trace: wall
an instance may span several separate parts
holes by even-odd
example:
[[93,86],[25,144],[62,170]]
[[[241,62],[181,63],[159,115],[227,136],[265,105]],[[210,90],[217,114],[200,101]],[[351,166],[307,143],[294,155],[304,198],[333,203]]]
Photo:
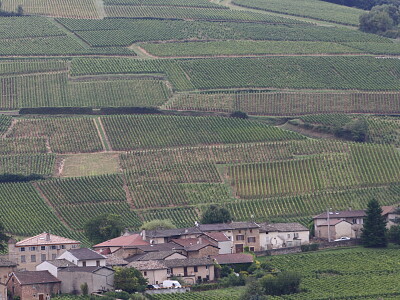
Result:
[[[228,237],[230,236],[232,237],[233,245],[233,253],[236,253],[236,250],[235,245],[240,245],[241,243],[244,247],[248,246],[249,247],[254,247],[255,252],[260,250],[260,238],[259,229],[257,228],[255,229],[236,229],[231,231],[227,231],[223,233]],[[255,242],[253,243],[249,243],[248,241],[248,237],[255,237]],[[244,240],[237,240],[237,235],[244,235]]]
[[62,281],[61,288],[61,293],[68,293],[75,294],[73,293],[81,294],[80,285],[86,282],[88,284],[88,288],[89,294],[103,289],[108,290],[113,290],[114,280],[114,272],[106,268],[102,268],[94,273],[88,272],[68,271],[68,269],[58,271],[58,278]]
[[58,273],[58,269],[57,267],[53,265],[48,262],[44,262],[36,266],[36,271],[44,271],[46,270],[54,276],[57,277]]
[[219,252],[218,254],[229,254],[233,252],[233,242],[231,241],[225,241],[221,242],[218,242]]
[[144,277],[148,279],[148,283],[151,284],[162,284],[163,281],[168,279],[167,270],[168,269],[163,269],[159,270],[151,270],[141,271]]
[[216,247],[211,246],[207,246],[197,251],[192,251],[188,252],[188,258],[200,258],[205,257],[218,255],[219,253],[219,249]]

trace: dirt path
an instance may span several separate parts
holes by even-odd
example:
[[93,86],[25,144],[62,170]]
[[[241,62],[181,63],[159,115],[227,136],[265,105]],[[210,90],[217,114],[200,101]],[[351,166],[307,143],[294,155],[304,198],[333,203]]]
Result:
[[10,134],[13,128],[18,121],[19,120],[17,120],[13,118],[9,128],[6,130],[2,136],[2,138],[6,138],[8,134],[9,135]]
[[62,157],[57,157],[56,160],[55,169],[53,175],[55,177],[61,177],[64,167],[65,163],[65,159]]
[[104,136],[101,131],[99,122],[99,118],[95,118],[97,119],[93,119],[94,124],[96,128],[98,135],[101,141],[103,150],[106,151],[107,151],[108,146],[107,148],[106,143]]
[[96,128],[97,128],[99,134],[102,141],[103,146],[106,151],[113,151],[111,144],[105,130],[100,117],[99,117],[95,119]]
[[136,44],[132,44],[132,45],[128,47],[129,49],[134,51],[138,56],[139,58],[146,59],[153,59],[157,58],[157,57],[151,54],[141,47]]
[[100,19],[104,19],[106,16],[107,18],[104,6],[104,4],[103,0],[94,0],[95,5],[98,12],[99,17]]
[[63,225],[67,228],[72,231],[76,231],[74,229],[70,227],[70,226],[65,220],[58,212],[54,207],[47,197],[44,194],[36,182],[33,182],[32,184],[36,190],[37,190],[40,195],[45,201],[46,203],[57,217]]
[[287,122],[288,123],[282,124],[284,125],[276,126],[287,130],[288,130],[296,132],[311,138],[321,139],[340,140],[333,135],[331,134],[314,131],[305,129],[298,126],[292,125]]

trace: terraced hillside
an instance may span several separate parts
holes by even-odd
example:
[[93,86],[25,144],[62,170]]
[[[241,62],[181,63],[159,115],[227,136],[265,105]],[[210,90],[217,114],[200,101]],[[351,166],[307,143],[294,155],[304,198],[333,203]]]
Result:
[[[82,229],[85,221],[104,212],[118,213],[127,227],[137,230],[142,223],[154,219],[170,219],[178,226],[191,226],[209,203],[218,203],[228,208],[236,220],[256,220],[299,221],[306,225],[312,215],[319,213],[328,206],[336,209],[363,208],[371,197],[377,197],[384,204],[400,203],[399,152],[399,119],[395,115],[400,112],[400,47],[394,40],[357,30],[358,18],[364,11],[316,0],[286,1],[243,0],[223,1],[193,0],[97,0],[71,1],[3,0],[1,9],[13,11],[21,4],[26,16],[0,18],[0,176],[8,173],[41,176],[43,180],[0,184],[0,219],[10,233],[22,236],[48,231],[84,240]],[[334,129],[361,118],[351,113],[363,114],[368,126],[368,138],[365,144],[333,139],[311,139],[311,128],[327,127],[329,138],[334,138]],[[93,115],[18,115],[17,109],[42,107],[95,109]],[[122,107],[122,111],[158,112],[158,115],[107,115],[112,107]],[[253,116],[248,120],[227,118],[228,114],[240,110]],[[372,114],[390,114],[395,116],[383,117]]]

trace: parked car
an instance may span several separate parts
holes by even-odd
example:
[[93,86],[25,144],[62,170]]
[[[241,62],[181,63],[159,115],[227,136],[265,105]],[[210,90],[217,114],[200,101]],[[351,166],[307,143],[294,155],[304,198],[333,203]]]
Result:
[[153,284],[151,285],[147,285],[147,289],[160,289],[161,287],[157,284]]
[[350,238],[346,236],[344,236],[338,239],[334,240],[335,242],[342,241],[350,240]]

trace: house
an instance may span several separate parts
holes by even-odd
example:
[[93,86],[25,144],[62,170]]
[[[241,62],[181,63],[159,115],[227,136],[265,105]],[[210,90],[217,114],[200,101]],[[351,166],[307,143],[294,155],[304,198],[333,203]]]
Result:
[[6,283],[10,298],[15,298],[19,297],[20,300],[47,300],[51,298],[51,296],[59,294],[61,291],[61,281],[52,275],[47,271],[25,271],[21,272],[13,272],[8,279],[7,283]]
[[141,234],[144,240],[148,241],[151,244],[156,244],[169,243],[173,239],[177,239],[194,238],[203,233],[196,227],[192,227],[190,228],[165,229],[149,230],[142,230]]
[[164,263],[163,261],[155,260],[152,260],[148,261],[133,261],[129,263],[127,267],[132,267],[142,272],[142,275],[147,279],[149,284],[161,284],[163,281],[168,279],[167,267]]
[[197,282],[209,281],[213,281],[215,277],[214,272],[214,261],[210,258],[188,258],[186,259],[177,259],[165,260],[164,263],[168,269],[168,276],[169,278],[174,276],[181,277],[186,283],[190,284],[194,284]]
[[48,260],[53,260],[55,259],[67,250],[79,248],[81,244],[80,242],[48,233],[44,233],[28,238],[18,242],[11,238],[8,243],[8,250],[9,260],[10,260],[18,264],[20,269],[25,269],[30,271],[34,271],[37,265],[42,262]]
[[55,277],[58,277],[58,272],[60,269],[75,266],[77,265],[65,259],[55,259],[57,260],[43,262],[36,266],[36,271],[47,271]]
[[178,252],[172,251],[166,251],[150,252],[133,256],[126,259],[130,262],[135,261],[144,261],[159,260],[161,261],[175,259],[185,259],[188,257]]
[[91,266],[81,267],[77,267],[69,267],[60,269],[58,273],[58,277],[61,281],[61,292],[69,294],[81,294],[81,285],[87,282],[89,295],[94,292],[99,292],[112,291],[114,288],[114,269],[104,266]]
[[249,266],[253,263],[254,260],[253,255],[249,254],[239,253],[235,253],[233,254],[220,254],[212,257],[216,262],[217,263],[222,266],[226,265],[230,267],[236,271],[234,272],[239,272],[243,270],[247,270]]
[[260,249],[265,250],[288,247],[297,246],[309,243],[309,229],[302,225],[298,223],[260,223]]
[[183,248],[186,253],[187,257],[192,258],[208,257],[210,256],[219,254],[219,248],[215,245],[216,244],[211,242],[207,239],[201,238],[173,239],[172,242],[178,245],[183,247]]
[[204,233],[204,238],[210,240],[208,241],[214,242],[219,249],[219,254],[227,254],[232,253],[233,249],[233,244],[232,240],[227,237],[223,232],[207,232],[209,233]]
[[338,239],[345,236],[352,238],[356,238],[355,233],[352,229],[353,224],[345,220],[330,220],[328,224],[328,222],[321,224],[317,227],[318,229],[318,237],[320,238],[333,240]]
[[382,215],[384,216],[387,223],[386,226],[389,229],[391,226],[396,225],[400,225],[394,222],[394,220],[398,218],[400,222],[400,211],[398,208],[398,206],[382,206]]
[[13,271],[16,271],[17,264],[13,262],[12,262],[7,259],[3,257],[0,257],[0,300],[4,300],[7,299],[7,290],[6,283],[9,276]]
[[92,246],[93,249],[101,254],[107,255],[108,254],[113,254],[120,257],[125,258],[138,253],[135,252],[135,246],[145,245],[149,245],[150,243],[142,238],[140,234],[133,233],[135,234],[125,235],[112,239],[106,241],[99,244]]
[[330,212],[325,212],[321,214],[314,217],[314,226],[315,236],[321,238],[327,238],[328,234],[324,235],[324,229],[321,229],[321,226],[325,227],[329,227],[329,232],[331,222],[342,220],[346,221],[352,225],[351,228],[344,232],[344,227],[348,227],[347,225],[341,224],[340,234],[344,234],[341,236],[347,236],[351,238],[360,238],[361,232],[366,214],[365,210],[348,210],[344,211]]
[[100,266],[106,266],[106,257],[88,248],[81,248],[77,249],[71,249],[65,252],[56,259],[64,259],[77,265],[78,267],[95,266],[99,267]]

